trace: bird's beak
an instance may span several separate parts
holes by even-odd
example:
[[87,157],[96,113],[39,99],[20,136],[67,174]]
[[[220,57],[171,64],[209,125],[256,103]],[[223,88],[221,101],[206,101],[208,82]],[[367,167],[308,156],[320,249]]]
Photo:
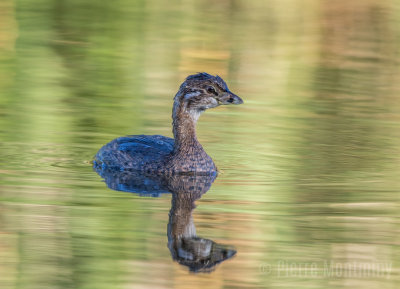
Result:
[[242,104],[243,102],[243,101],[240,97],[229,91],[227,91],[218,99],[219,103],[224,105],[233,104]]

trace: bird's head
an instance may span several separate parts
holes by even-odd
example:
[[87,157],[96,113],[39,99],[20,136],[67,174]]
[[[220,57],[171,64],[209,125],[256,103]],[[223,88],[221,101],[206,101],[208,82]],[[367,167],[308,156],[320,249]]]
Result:
[[208,109],[216,107],[220,105],[237,104],[242,104],[243,100],[238,96],[230,91],[225,82],[221,77],[208,74],[204,72],[188,76],[182,84],[174,100],[174,113],[178,107],[183,107],[187,111],[191,113],[201,113]]

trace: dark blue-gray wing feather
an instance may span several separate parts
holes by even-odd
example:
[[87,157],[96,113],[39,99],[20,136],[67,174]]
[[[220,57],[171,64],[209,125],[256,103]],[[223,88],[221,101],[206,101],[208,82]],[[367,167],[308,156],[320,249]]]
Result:
[[159,135],[134,135],[132,136],[120,137],[112,141],[101,148],[96,155],[94,163],[96,169],[106,170],[124,170],[128,169],[133,170],[141,170],[144,165],[151,163],[156,164],[172,152],[174,144],[174,139]]

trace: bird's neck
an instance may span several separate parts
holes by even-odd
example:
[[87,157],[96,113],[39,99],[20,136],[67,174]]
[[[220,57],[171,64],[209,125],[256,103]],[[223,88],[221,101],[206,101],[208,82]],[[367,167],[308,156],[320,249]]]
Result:
[[196,230],[195,226],[193,222],[192,211],[196,208],[195,203],[196,198],[201,197],[201,194],[193,194],[187,190],[180,192],[174,192],[172,195],[172,204],[171,209],[169,215],[168,234],[169,238],[174,239],[178,239],[183,237],[187,238],[196,236]]
[[180,106],[174,109],[173,118],[173,132],[175,141],[174,148],[174,153],[183,153],[187,154],[194,151],[203,150],[202,146],[197,139],[196,132],[196,127],[197,121],[201,113],[196,111],[191,111],[182,106]]

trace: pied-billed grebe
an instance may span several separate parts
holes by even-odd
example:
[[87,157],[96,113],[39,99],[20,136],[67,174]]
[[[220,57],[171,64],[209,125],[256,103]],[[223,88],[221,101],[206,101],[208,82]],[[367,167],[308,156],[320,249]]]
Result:
[[99,150],[95,157],[94,165],[97,170],[136,170],[148,173],[159,173],[163,174],[192,172],[199,173],[208,173],[216,171],[216,167],[210,156],[209,157],[197,139],[195,127],[199,116],[207,109],[222,105],[243,103],[242,99],[230,91],[222,78],[205,73],[188,76],[181,86],[174,99],[173,110],[172,114],[174,139],[158,135],[137,135],[117,138],[104,146]]

